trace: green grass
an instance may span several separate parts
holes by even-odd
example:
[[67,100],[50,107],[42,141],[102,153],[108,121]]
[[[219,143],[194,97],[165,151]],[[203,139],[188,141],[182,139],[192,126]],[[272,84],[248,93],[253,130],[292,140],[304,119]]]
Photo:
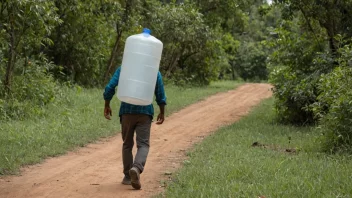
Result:
[[[184,162],[184,167],[176,173],[164,194],[159,196],[174,197],[255,197],[261,196],[270,197],[315,197],[352,197],[352,157],[345,155],[329,155],[319,152],[320,134],[311,127],[293,127],[276,124],[272,109],[274,100],[270,99],[264,102],[249,115],[233,125],[223,128],[213,135],[207,138],[189,153],[190,158]],[[266,144],[268,148],[256,147],[251,147],[254,142]],[[297,149],[297,153],[288,153],[284,151],[286,148]]]
[[[22,165],[34,164],[40,162],[47,157],[60,155],[79,146],[83,146],[99,139],[99,138],[112,136],[119,132],[120,128],[118,114],[119,106],[119,102],[115,96],[112,102],[113,117],[111,121],[107,121],[103,116],[103,112],[104,102],[102,97],[103,89],[93,89],[85,90],[72,89],[67,91],[67,98],[61,102],[50,105],[43,110],[45,116],[35,116],[23,121],[18,121],[0,122],[0,174],[16,174]],[[226,81],[214,83],[207,87],[181,88],[173,86],[166,86],[166,92],[168,99],[167,114],[174,112],[188,105],[215,93],[232,89],[240,83]],[[159,108],[155,105],[156,114]]]

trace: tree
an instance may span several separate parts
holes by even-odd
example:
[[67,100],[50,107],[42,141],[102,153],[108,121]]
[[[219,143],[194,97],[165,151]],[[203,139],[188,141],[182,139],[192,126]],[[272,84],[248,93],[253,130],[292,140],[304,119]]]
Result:
[[222,64],[227,61],[224,51],[218,44],[222,36],[217,34],[215,30],[211,29],[205,22],[202,14],[198,12],[197,6],[190,3],[178,4],[176,3],[162,4],[157,5],[156,2],[146,2],[150,10],[141,12],[144,19],[142,24],[146,24],[153,30],[153,34],[164,43],[163,55],[161,62],[161,70],[165,75],[166,78],[175,80],[179,83],[185,83],[189,82],[202,84],[206,84],[216,78]]
[[[52,44],[52,42],[48,37],[56,24],[61,22],[56,13],[56,9],[52,1],[30,0],[4,0],[0,2],[0,26],[0,30],[2,38],[6,43],[3,61],[2,64],[6,63],[6,69],[3,84],[5,91],[8,95],[11,91],[12,81],[17,59],[20,56],[27,58],[30,55],[40,51],[41,46],[44,45]],[[29,63],[26,60],[25,64]]]
[[87,86],[95,86],[101,84],[101,78],[102,74],[105,70],[106,61],[109,54],[114,32],[109,19],[106,18],[108,14],[116,12],[120,6],[118,3],[108,4],[103,1],[90,1],[88,2],[80,0],[55,0],[55,5],[58,9],[57,13],[59,14],[60,18],[63,22],[55,27],[50,37],[53,40],[54,44],[48,47],[45,52],[49,57],[58,67],[53,71],[56,77],[65,81],[69,81]]
[[285,18],[292,17],[295,11],[300,11],[304,17],[308,26],[310,31],[314,34],[317,34],[311,24],[313,20],[318,21],[319,25],[324,28],[328,37],[329,45],[331,52],[335,56],[340,44],[335,37],[339,34],[348,37],[352,37],[352,32],[349,30],[352,26],[352,11],[352,1],[348,0],[300,0],[296,1],[288,0],[275,0],[279,3],[285,4],[284,14]]
[[[139,9],[140,0],[120,0],[119,2],[121,7],[118,9],[114,9],[111,18],[107,17],[111,23],[115,25],[115,43],[111,52],[109,60],[107,64],[107,67],[104,74],[104,82],[106,83],[109,79],[110,75],[115,67],[117,58],[121,53],[121,49],[123,42],[122,43],[123,34],[129,30],[133,30],[138,24],[139,13]],[[115,4],[114,1],[105,1],[109,4]],[[106,13],[105,12],[106,16],[110,13]]]

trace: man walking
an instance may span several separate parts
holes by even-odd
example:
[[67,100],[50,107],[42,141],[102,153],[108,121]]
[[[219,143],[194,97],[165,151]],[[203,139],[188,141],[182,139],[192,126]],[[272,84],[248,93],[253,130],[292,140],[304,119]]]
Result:
[[[152,104],[145,106],[134,105],[123,102],[121,104],[119,113],[122,130],[123,148],[122,146],[123,168],[124,177],[121,184],[130,185],[136,189],[141,189],[140,174],[143,172],[149,150],[150,134],[151,124],[154,114],[154,109]],[[115,93],[115,89],[118,84],[120,76],[121,67],[119,67],[106,87],[103,95],[105,102],[104,115],[106,119],[110,120],[112,115],[112,111],[110,107],[110,101]],[[157,118],[157,124],[162,124],[164,121],[164,115],[166,102],[166,98],[164,88],[162,77],[160,72],[158,72],[155,90],[156,101],[160,109],[160,113]],[[134,144],[134,132],[136,131],[137,152],[134,161],[132,151]]]

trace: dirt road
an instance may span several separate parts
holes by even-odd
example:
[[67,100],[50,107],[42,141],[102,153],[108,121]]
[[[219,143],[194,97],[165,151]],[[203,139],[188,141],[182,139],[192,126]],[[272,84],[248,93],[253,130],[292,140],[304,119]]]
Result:
[[205,100],[190,106],[168,117],[163,125],[153,124],[151,134],[151,147],[146,166],[145,171],[141,176],[142,184],[142,190],[132,190],[132,186],[125,186],[120,184],[122,177],[122,164],[121,149],[122,141],[120,135],[109,139],[103,140],[98,143],[89,145],[79,150],[60,157],[48,159],[44,163],[24,169],[21,176],[13,176],[0,178],[0,197],[23,198],[36,198],[40,197],[61,198],[75,197],[89,198],[128,197],[146,197],[157,194],[163,190],[160,181],[167,180],[169,176],[164,173],[173,171],[179,167],[185,158],[185,151],[221,126],[235,122],[263,99],[271,96],[270,85],[266,84],[245,84],[235,90],[219,94],[212,96]]

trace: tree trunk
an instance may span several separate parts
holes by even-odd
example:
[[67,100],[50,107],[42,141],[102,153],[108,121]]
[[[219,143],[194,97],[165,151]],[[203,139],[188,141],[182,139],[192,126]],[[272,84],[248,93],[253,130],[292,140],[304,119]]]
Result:
[[[171,75],[175,68],[177,68],[177,63],[179,59],[179,56],[181,55],[175,55],[177,54],[173,55],[172,61],[171,62],[169,66],[167,71],[166,72],[165,77],[167,78],[171,77]],[[181,54],[180,52],[179,54]]]
[[106,84],[109,80],[109,76],[113,67],[115,63],[115,61],[118,55],[119,49],[119,45],[122,35],[122,31],[121,31],[117,33],[117,35],[113,50],[112,50],[108,64],[104,77],[104,84]]
[[231,61],[230,63],[232,72],[232,80],[235,80],[235,67],[234,62]]
[[13,71],[15,66],[16,55],[15,46],[15,36],[13,19],[14,18],[10,17],[10,37],[9,50],[9,54],[8,52],[9,59],[7,65],[5,77],[3,84],[4,84],[5,92],[5,93],[9,94],[11,90],[12,80]]
[[329,43],[330,49],[333,55],[336,56],[337,50],[335,39],[333,34],[330,34],[329,37]]
[[[104,84],[106,84],[109,80],[109,76],[114,65],[117,57],[118,57],[119,48],[120,48],[119,44],[124,30],[124,26],[120,25],[118,25],[118,21],[116,25],[116,30],[117,34],[115,44],[110,57],[106,71],[104,77]],[[128,24],[128,22],[130,15],[131,14],[134,1],[132,0],[126,0],[125,3],[125,8],[122,19],[123,23]]]
[[299,8],[302,13],[304,17],[311,32],[312,32],[317,43],[319,43],[319,45],[322,49],[322,46],[319,41],[317,36],[309,19],[306,13],[306,11],[302,8],[303,7],[299,5]]
[[10,58],[7,65],[5,77],[4,83],[5,91],[8,95],[9,94],[11,90],[12,80],[13,71],[15,63],[15,53],[12,47],[11,48],[9,51],[10,55]]

